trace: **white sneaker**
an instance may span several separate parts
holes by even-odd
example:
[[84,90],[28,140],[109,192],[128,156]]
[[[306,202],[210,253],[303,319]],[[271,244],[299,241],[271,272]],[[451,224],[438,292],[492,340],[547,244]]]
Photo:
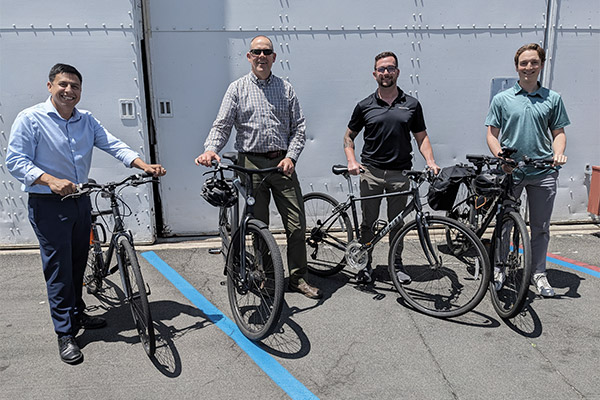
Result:
[[548,297],[553,297],[555,294],[554,289],[550,285],[548,281],[545,273],[536,273],[532,275],[531,282],[536,288],[538,292],[541,296]]
[[498,267],[494,267],[494,287],[495,291],[499,291],[501,289],[506,278],[506,275],[504,270]]

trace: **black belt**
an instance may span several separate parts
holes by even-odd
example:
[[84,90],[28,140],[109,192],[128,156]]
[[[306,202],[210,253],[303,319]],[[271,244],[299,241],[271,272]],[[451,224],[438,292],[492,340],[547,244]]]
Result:
[[273,159],[284,156],[287,154],[287,150],[274,150],[276,151],[264,152],[266,153],[252,152],[241,152],[241,154],[246,155],[262,157],[269,159]]
[[58,199],[62,199],[62,196],[58,194],[54,193],[28,193],[28,196],[31,198],[51,199],[55,199],[54,198]]

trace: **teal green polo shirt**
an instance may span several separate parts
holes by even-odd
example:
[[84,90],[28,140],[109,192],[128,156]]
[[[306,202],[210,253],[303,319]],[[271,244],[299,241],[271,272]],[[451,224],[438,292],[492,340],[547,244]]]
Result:
[[[553,157],[551,131],[562,128],[570,124],[567,113],[560,95],[554,91],[540,86],[535,92],[529,93],[522,89],[517,81],[513,87],[497,94],[492,100],[485,122],[485,126],[492,126],[500,129],[500,143],[502,147],[513,147],[517,149],[517,153],[513,155],[513,159],[519,161],[525,156],[536,159]],[[552,172],[548,170],[541,170],[530,167],[523,171],[528,175],[540,175]]]

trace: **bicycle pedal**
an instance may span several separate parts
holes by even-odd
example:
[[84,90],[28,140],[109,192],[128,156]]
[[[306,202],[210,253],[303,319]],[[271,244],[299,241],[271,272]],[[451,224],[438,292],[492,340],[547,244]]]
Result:
[[109,275],[110,275],[114,273],[119,269],[118,265],[116,265],[110,269],[109,270],[108,276]]

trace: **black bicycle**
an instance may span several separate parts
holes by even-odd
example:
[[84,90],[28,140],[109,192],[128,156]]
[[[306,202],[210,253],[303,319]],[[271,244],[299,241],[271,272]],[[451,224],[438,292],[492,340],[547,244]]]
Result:
[[[252,340],[261,340],[270,334],[277,325],[282,309],[284,297],[284,271],[282,258],[276,242],[267,225],[253,216],[254,203],[252,177],[257,174],[281,173],[281,168],[249,169],[237,165],[237,153],[223,153],[223,158],[230,160],[234,164],[224,164],[213,161],[213,170],[206,173],[214,175],[205,181],[201,195],[213,206],[219,207],[219,233],[222,244],[221,250],[226,262],[224,273],[227,277],[228,298],[236,323],[244,335]],[[244,199],[244,208],[240,222],[239,195]],[[235,172],[232,176],[225,177],[225,171]]]
[[[361,197],[355,197],[350,175],[346,166],[334,165],[331,171],[336,175],[341,175],[347,180],[348,188],[347,201],[340,203],[328,194],[315,192],[306,194],[304,200],[307,223],[306,239],[309,271],[317,275],[326,276],[337,273],[347,266],[360,271],[367,265],[369,252],[395,227],[401,224],[411,212],[415,212],[414,220],[407,222],[390,242],[388,271],[394,285],[405,301],[420,312],[437,317],[454,317],[472,310],[484,297],[490,273],[489,261],[482,243],[471,230],[455,220],[443,216],[431,215],[423,211],[419,193],[420,186],[431,177],[429,171],[404,171],[405,175],[410,179],[410,189],[406,191]],[[356,202],[392,196],[408,196],[410,200],[403,212],[389,222],[377,221],[373,226],[374,238],[368,243],[360,244],[360,230],[358,220]],[[447,234],[464,236],[465,250],[459,254],[452,252],[446,239]],[[350,209],[352,218],[347,214]]]
[[[132,215],[131,209],[119,194],[127,186],[136,186],[156,181],[149,173],[131,175],[118,182],[111,182],[104,184],[98,184],[92,180],[87,183],[78,185],[77,193],[65,196],[65,198],[96,194],[93,202],[92,219],[92,225],[90,235],[90,249],[84,279],[84,283],[88,293],[96,295],[102,291],[104,279],[118,270],[120,274],[125,303],[129,304],[137,331],[144,349],[148,356],[153,356],[155,351],[155,331],[148,301],[150,293],[150,288],[144,281],[134,245],[132,233],[124,228],[123,218]],[[104,216],[113,216],[113,226],[107,250],[103,252],[102,245],[106,242],[107,236],[104,225],[110,226]],[[101,210],[98,206],[98,196],[109,198],[110,202],[110,209]],[[110,267],[115,250],[117,263],[114,267]],[[105,225],[98,222],[98,218],[102,219]]]
[[[532,268],[530,239],[526,224],[520,213],[520,200],[514,196],[514,188],[517,183],[521,169],[526,166],[544,169],[552,168],[553,159],[534,160],[526,157],[521,161],[517,162],[509,158],[518,150],[511,148],[504,148],[498,157],[479,155],[466,155],[467,160],[474,165],[474,174],[466,176],[455,204],[446,216],[462,222],[474,231],[478,237],[482,238],[493,220],[495,221],[489,249],[490,261],[493,267],[493,278],[490,282],[489,289],[493,305],[499,316],[503,318],[512,318],[521,311],[526,300]],[[447,239],[454,252],[459,253],[463,250],[463,237],[450,235]],[[514,170],[509,174],[503,173],[502,166],[510,167]]]

